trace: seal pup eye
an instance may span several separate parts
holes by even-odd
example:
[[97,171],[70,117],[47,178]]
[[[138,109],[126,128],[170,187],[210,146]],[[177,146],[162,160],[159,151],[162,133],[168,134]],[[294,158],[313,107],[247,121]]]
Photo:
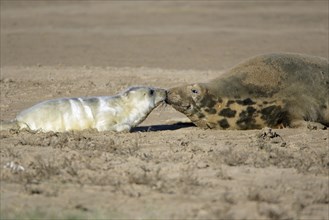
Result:
[[150,89],[149,93],[152,97],[153,96],[155,91],[153,90],[155,89]]
[[191,89],[191,92],[194,94],[198,94],[200,92],[196,89]]

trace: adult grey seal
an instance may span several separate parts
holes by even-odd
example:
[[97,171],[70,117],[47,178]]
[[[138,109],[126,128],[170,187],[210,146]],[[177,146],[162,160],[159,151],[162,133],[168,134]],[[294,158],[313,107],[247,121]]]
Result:
[[324,58],[301,54],[283,53],[271,53],[257,56],[239,64],[217,78],[212,80],[207,83],[199,83],[181,86],[169,89],[166,102],[173,106],[175,109],[183,113],[196,125],[203,128],[232,129],[259,129],[265,127],[277,128],[288,127],[296,127],[312,123],[315,125],[321,124],[329,127],[329,85],[328,60]]
[[143,121],[153,109],[166,99],[166,90],[158,88],[144,87],[131,87],[121,93],[114,96],[108,96],[77,98],[62,98],[43,102],[33,106],[23,111],[17,115],[16,119],[8,123],[3,123],[1,127],[5,130],[16,127],[20,129],[25,128],[32,130],[46,132],[50,131],[59,132],[63,132],[73,130],[96,129],[99,131],[128,131]]

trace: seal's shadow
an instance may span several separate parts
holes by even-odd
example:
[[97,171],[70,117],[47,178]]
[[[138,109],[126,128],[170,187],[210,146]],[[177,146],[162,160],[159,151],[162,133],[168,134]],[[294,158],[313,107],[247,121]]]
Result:
[[191,127],[195,127],[196,126],[192,123],[184,123],[181,122],[177,123],[169,125],[160,125],[142,126],[136,127],[131,129],[131,132],[140,132],[157,131],[173,130],[177,130],[183,128]]

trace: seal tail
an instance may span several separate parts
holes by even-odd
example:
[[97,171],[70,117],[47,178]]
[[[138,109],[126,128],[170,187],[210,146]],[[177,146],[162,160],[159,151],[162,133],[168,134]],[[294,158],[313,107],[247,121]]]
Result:
[[0,131],[11,130],[18,130],[19,128],[19,126],[16,120],[11,120],[13,121],[0,121]]

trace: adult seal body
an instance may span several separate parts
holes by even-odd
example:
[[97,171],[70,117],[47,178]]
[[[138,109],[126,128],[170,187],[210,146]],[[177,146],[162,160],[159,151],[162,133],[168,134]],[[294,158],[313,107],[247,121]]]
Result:
[[46,132],[51,131],[58,132],[62,132],[74,130],[95,129],[99,131],[128,131],[143,121],[153,109],[166,99],[166,90],[157,88],[143,87],[132,87],[117,95],[113,96],[87,97],[83,98],[64,98],[46,101],[38,104],[19,113],[14,121],[2,125],[2,131],[12,127],[16,127],[20,129],[25,128],[32,130]]
[[212,80],[207,83],[199,83],[181,86],[169,89],[166,102],[173,106],[175,109],[183,113],[196,125],[203,128],[232,129],[259,129],[265,127],[279,128],[286,127],[295,127],[309,125],[310,122],[316,125],[322,124],[329,127],[329,85],[328,60],[324,58],[300,54],[276,53],[257,56],[239,64],[217,78]]

